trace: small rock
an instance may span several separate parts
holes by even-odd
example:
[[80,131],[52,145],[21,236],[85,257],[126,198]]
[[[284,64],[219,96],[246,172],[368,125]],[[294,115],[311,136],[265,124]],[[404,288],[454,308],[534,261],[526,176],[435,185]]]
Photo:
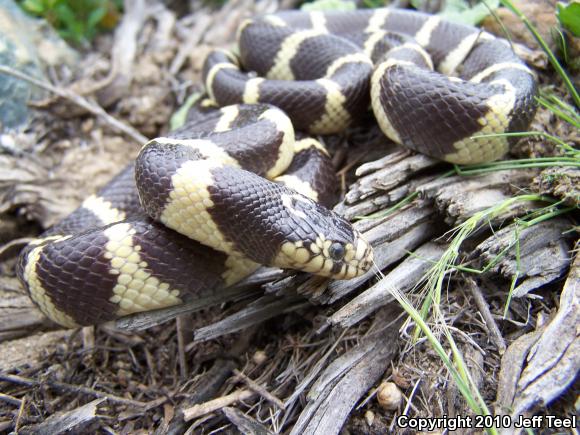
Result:
[[402,402],[403,396],[401,392],[395,383],[391,382],[383,382],[379,387],[377,393],[377,399],[379,404],[383,409],[391,411],[398,409]]
[[260,350],[259,350],[255,352],[252,358],[253,362],[257,365],[261,365],[262,364],[267,360],[267,356],[265,352]]
[[371,427],[373,424],[375,418],[375,414],[371,411],[369,410],[365,412],[364,416],[365,420],[369,427]]

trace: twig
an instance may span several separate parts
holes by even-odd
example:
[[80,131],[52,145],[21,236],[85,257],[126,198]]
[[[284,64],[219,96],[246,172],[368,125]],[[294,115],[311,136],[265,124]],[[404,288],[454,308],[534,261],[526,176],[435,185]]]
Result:
[[177,317],[176,326],[178,350],[178,354],[180,374],[180,379],[186,379],[188,374],[188,367],[185,347],[192,341],[193,337],[192,331],[193,327],[190,316],[184,315]]
[[185,61],[190,54],[199,43],[208,29],[214,22],[213,18],[205,12],[199,12],[197,15],[195,24],[189,32],[187,40],[181,46],[170,67],[169,71],[172,76],[176,75],[182,67]]
[[500,355],[503,355],[506,349],[506,344],[493,317],[488,305],[479,288],[473,279],[467,277],[466,281],[467,287],[473,297],[476,304],[485,321],[490,333],[490,337],[497,347]]
[[215,411],[240,401],[246,400],[257,394],[253,391],[248,389],[246,390],[239,390],[225,396],[200,404],[194,406],[183,411],[183,417],[185,421],[189,421],[193,419]]
[[98,117],[115,130],[122,132],[140,144],[144,144],[149,139],[133,128],[127,125],[110,115],[101,107],[95,103],[90,102],[81,96],[69,90],[56,87],[49,83],[29,76],[5,65],[0,65],[0,73],[6,74],[33,84],[41,88],[49,91],[61,97],[69,100]]
[[4,402],[20,407],[22,404],[22,400],[6,394],[0,393],[0,401]]
[[269,392],[263,387],[247,376],[243,373],[236,369],[233,370],[235,375],[239,378],[244,381],[249,388],[260,395],[265,399],[279,407],[280,409],[284,410],[285,406],[283,402],[278,398]]
[[80,393],[100,398],[104,398],[111,402],[122,404],[134,407],[148,407],[149,403],[124,398],[98,391],[90,388],[53,381],[48,381],[42,382],[34,379],[26,378],[14,375],[0,374],[0,381],[29,386],[39,386],[46,385],[55,389],[65,391],[67,392]]

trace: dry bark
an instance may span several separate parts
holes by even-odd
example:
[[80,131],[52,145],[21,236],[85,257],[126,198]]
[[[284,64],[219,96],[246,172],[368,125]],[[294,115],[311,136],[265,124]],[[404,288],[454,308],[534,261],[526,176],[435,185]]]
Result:
[[[498,273],[509,279],[518,277],[519,283],[514,289],[512,296],[521,298],[530,292],[559,278],[567,271],[570,263],[569,242],[569,236],[565,233],[572,227],[567,219],[552,219],[533,226],[519,230],[515,225],[511,225],[497,232],[477,246],[473,256],[482,268],[493,261],[508,247],[513,246],[499,260],[492,269],[493,273]],[[516,247],[515,243],[519,244],[519,259]]]
[[94,420],[99,418],[97,414],[98,406],[107,399],[98,399],[65,413],[58,413],[53,415],[40,424],[31,426],[27,426],[20,428],[19,433],[32,435],[53,434],[55,435],[70,432],[78,433],[91,424]]
[[[577,377],[580,370],[580,335],[578,331],[580,320],[580,258],[577,255],[560,297],[560,305],[554,318],[543,328],[523,336],[509,346],[503,358],[495,412],[510,415],[515,422],[519,416],[535,412],[561,395]],[[505,433],[511,433],[515,430],[511,429]]]
[[365,338],[361,343],[333,361],[318,377],[308,394],[308,402],[290,433],[295,434],[338,434],[342,428],[353,408],[360,399],[380,378],[388,367],[395,354],[396,344],[400,322],[396,320],[400,312],[399,308],[394,305],[383,310],[377,321],[382,324],[381,331]]

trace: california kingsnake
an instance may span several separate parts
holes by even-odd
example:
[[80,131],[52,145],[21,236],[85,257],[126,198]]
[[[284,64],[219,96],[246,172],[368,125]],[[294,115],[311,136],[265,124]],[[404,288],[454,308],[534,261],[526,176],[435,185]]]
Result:
[[[393,141],[427,155],[454,163],[467,164],[493,160],[503,156],[514,139],[505,137],[471,138],[478,135],[520,131],[528,126],[535,113],[536,83],[533,74],[512,51],[508,43],[470,26],[447,22],[438,17],[405,10],[378,9],[350,12],[285,12],[244,23],[239,30],[240,57],[218,51],[209,55],[204,68],[205,85],[211,97],[220,105],[261,102],[274,104],[289,115],[296,128],[315,134],[328,134],[343,130],[366,112],[370,102],[381,130]],[[461,78],[447,76],[459,72]],[[240,70],[242,64],[247,72]]]
[[[443,21],[437,17],[407,11],[382,9],[350,12],[286,12],[245,22],[239,29],[239,57],[223,50],[209,54],[203,72],[210,106],[217,104],[222,109],[208,110],[181,129],[147,143],[132,164],[61,223],[30,244],[19,257],[18,274],[33,300],[49,318],[65,326],[99,323],[123,315],[172,305],[214,291],[237,281],[263,264],[295,269],[344,280],[366,272],[372,264],[372,250],[349,223],[312,199],[331,207],[336,183],[327,153],[319,142],[302,134],[296,137],[293,128],[312,134],[334,134],[354,124],[371,106],[382,130],[391,139],[420,152],[455,163],[473,163],[499,158],[507,152],[511,138],[501,137],[477,139],[474,135],[509,132],[526,128],[534,114],[535,77],[504,42],[471,27]],[[433,67],[447,75],[459,71],[461,79],[433,72]]]

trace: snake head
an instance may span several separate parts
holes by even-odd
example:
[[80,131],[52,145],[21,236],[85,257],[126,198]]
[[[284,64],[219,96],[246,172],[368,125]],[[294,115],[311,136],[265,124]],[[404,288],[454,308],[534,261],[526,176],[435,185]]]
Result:
[[336,279],[349,279],[362,275],[370,269],[373,263],[373,253],[372,248],[356,229],[345,219],[315,202],[299,194],[284,194],[281,201],[288,213],[288,219],[292,220],[294,230],[288,235],[282,244],[274,262],[277,267],[294,269]]

